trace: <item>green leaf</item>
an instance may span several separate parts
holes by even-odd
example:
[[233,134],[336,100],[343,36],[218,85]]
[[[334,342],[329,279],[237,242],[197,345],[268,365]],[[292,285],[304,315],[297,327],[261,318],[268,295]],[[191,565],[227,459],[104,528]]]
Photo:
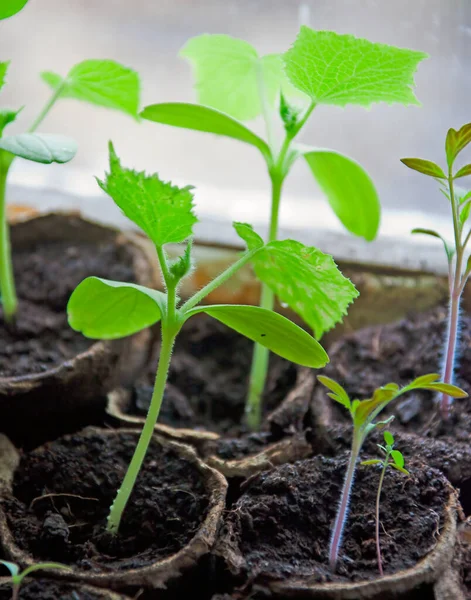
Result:
[[376,102],[411,104],[420,104],[413,92],[414,74],[420,61],[428,57],[425,53],[372,42],[349,35],[343,35],[330,31],[315,31],[303,25],[292,47],[284,56],[286,72],[293,85],[306,94],[317,104],[331,104],[342,106],[349,104],[357,104],[367,107]]
[[289,133],[294,130],[298,122],[300,111],[297,107],[291,106],[286,99],[284,94],[282,92],[280,95],[280,104],[279,111],[280,117],[283,123],[285,131]]
[[447,134],[445,147],[448,167],[451,169],[455,159],[458,155],[471,141],[471,123],[468,123],[460,128],[457,132],[453,127],[448,130]]
[[182,279],[191,271],[192,267],[191,253],[192,249],[192,240],[190,239],[187,243],[183,254],[170,263],[169,270],[175,281],[179,282]]
[[111,60],[90,59],[79,63],[72,67],[67,76],[63,78],[58,74],[50,72],[41,73],[42,79],[55,90],[60,89],[60,97],[76,99],[111,109],[118,110],[137,118],[139,109],[140,83],[138,74],[133,70],[115,61]]
[[216,305],[199,307],[187,312],[188,317],[194,314],[204,312],[255,342],[259,343],[280,356],[290,361],[303,366],[314,368],[320,368],[326,365],[329,361],[328,355],[319,343],[305,331],[286,318],[279,314],[259,307],[232,305]]
[[385,431],[384,434],[384,439],[386,444],[392,447],[394,444],[394,438],[392,434],[388,431]]
[[8,18],[16,14],[22,10],[26,4],[27,4],[28,0],[1,0],[0,5],[0,20]]
[[16,564],[12,562],[3,560],[0,559],[0,564],[4,565],[7,568],[13,578],[19,574],[19,566]]
[[18,109],[19,110],[0,109],[0,137],[2,136],[4,128],[8,125],[15,121],[17,116],[22,110],[22,108]]
[[471,175],[471,164],[468,164],[459,169],[457,173],[454,175],[454,179],[456,179],[462,177]]
[[401,452],[397,450],[392,450],[391,453],[391,458],[392,456],[394,462],[397,467],[402,468],[404,467],[405,461],[403,456]]
[[32,133],[25,133],[16,135],[8,136],[0,138],[0,149],[7,151],[16,156],[32,161],[45,164],[56,163],[65,163],[71,160],[75,156],[77,149],[77,145],[75,141],[67,137],[60,135]]
[[377,236],[380,220],[380,204],[377,192],[371,179],[364,169],[355,160],[335,151],[326,149],[312,150],[302,152],[314,176],[328,200],[334,212],[344,226],[348,231],[369,241],[373,240]]
[[440,379],[440,375],[437,373],[430,373],[432,374],[428,374],[420,376],[413,380],[407,387],[410,388],[414,388],[434,382],[435,382]]
[[418,389],[424,389],[444,393],[449,396],[455,398],[465,398],[469,396],[465,391],[458,387],[451,384],[442,383],[441,381],[437,383],[433,383],[426,385],[420,385]]
[[193,196],[191,192],[191,186],[180,188],[169,183],[161,180],[157,174],[148,175],[144,172],[139,172],[122,167],[111,142],[109,146],[110,160],[110,170],[104,181],[97,180],[100,186],[114,201],[127,217],[140,227],[158,247],[168,243],[179,243],[191,236],[193,226],[198,221],[193,212]]
[[236,232],[241,239],[245,241],[249,250],[251,251],[260,248],[264,247],[264,242],[262,238],[253,230],[253,227],[249,224],[237,222],[233,222],[233,226]]
[[69,300],[67,307],[68,320],[71,327],[85,336],[94,339],[119,339],[135,333],[152,325],[159,321],[166,305],[166,296],[161,292],[135,284],[112,281],[96,277],[88,277],[76,287]]
[[205,132],[232,138],[252,145],[259,149],[263,156],[268,159],[270,155],[270,150],[266,142],[241,123],[230,116],[224,113],[214,109],[194,104],[180,103],[164,103],[146,106],[140,115],[143,119],[167,125]]
[[222,111],[242,121],[254,119],[262,112],[262,103],[260,99],[260,87],[263,86],[267,107],[272,107],[277,99],[282,83],[285,78],[282,59],[276,54],[259,57],[254,47],[247,42],[227,35],[211,34],[203,34],[189,40],[179,54],[190,61],[193,67],[195,75],[195,85],[200,103]]
[[381,460],[377,459],[369,459],[371,460],[366,460],[361,462],[360,464],[364,466],[377,465],[382,465],[383,463]]
[[417,158],[404,158],[400,159],[403,164],[411,169],[421,173],[428,176],[441,179],[446,179],[446,175],[440,167],[431,161],[426,160]]
[[422,234],[430,236],[435,237],[441,240],[444,246],[445,251],[449,262],[451,261],[453,256],[455,252],[454,248],[450,247],[446,241],[439,233],[435,231],[430,229],[420,228],[415,228],[410,232],[413,234]]
[[389,463],[389,465],[402,473],[408,476],[410,475],[409,471],[404,468],[400,467],[394,463]]
[[324,332],[332,328],[346,313],[348,305],[358,296],[358,292],[350,280],[343,276],[331,256],[323,253],[315,247],[308,247],[297,241],[289,240],[270,242],[255,255],[252,260],[257,277],[271,288],[276,295],[302,318],[314,331],[317,338],[321,337]]
[[9,62],[7,61],[5,62],[0,62],[0,89],[2,88],[5,83],[7,70],[8,70]]
[[[354,420],[355,427],[360,427],[370,422],[371,419],[378,414],[377,409],[384,409],[387,404],[398,396],[402,392],[397,385],[398,384],[390,383],[375,390],[372,398],[361,401],[355,411]],[[379,423],[372,424],[372,428],[378,427]]]
[[327,395],[342,405],[350,411],[351,407],[351,401],[347,393],[343,387],[338,383],[334,380],[326,376],[319,375],[317,378],[320,383],[329,389],[332,393]]
[[468,202],[462,206],[459,215],[460,225],[463,226],[468,219],[469,217],[471,206],[471,202]]

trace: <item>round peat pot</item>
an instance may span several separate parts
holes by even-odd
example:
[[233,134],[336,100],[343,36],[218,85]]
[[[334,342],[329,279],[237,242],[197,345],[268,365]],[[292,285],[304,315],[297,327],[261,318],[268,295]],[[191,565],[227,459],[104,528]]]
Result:
[[[294,365],[275,355],[271,354],[267,382],[263,399],[263,412],[260,432],[249,432],[244,423],[244,413],[253,343],[214,319],[204,314],[191,318],[184,326],[177,340],[172,358],[167,386],[157,426],[158,433],[193,446],[204,460],[227,476],[244,478],[276,465],[306,457],[311,452],[304,435],[304,423],[310,404],[314,382],[314,371]],[[137,424],[141,427],[150,404],[159,352],[159,343],[156,343],[147,371],[136,381],[131,389],[117,389],[109,394],[107,411],[113,418],[113,422],[128,426]]]
[[128,382],[147,359],[150,345],[150,331],[145,331],[122,340],[93,342],[72,330],[67,323],[66,306],[72,291],[81,280],[90,275],[133,282],[152,287],[156,282],[154,260],[138,236],[125,234],[69,214],[49,214],[14,223],[11,228],[13,259],[19,303],[17,318],[15,324],[6,324],[0,310],[0,429],[18,444],[33,445],[93,422],[103,413],[106,393],[120,382]]
[[350,503],[350,513],[347,520],[339,558],[335,574],[329,569],[328,558],[330,537],[347,465],[347,457],[331,458],[317,457],[282,466],[260,474],[248,482],[246,489],[227,516],[214,552],[224,559],[236,585],[246,589],[248,582],[255,590],[264,589],[279,598],[363,599],[418,598],[427,589],[433,598],[433,586],[450,567],[456,536],[457,497],[455,491],[440,472],[418,462],[409,464],[410,478],[390,468],[384,480],[380,513],[380,540],[383,558],[384,577],[379,577],[375,541],[375,502],[380,472],[375,468],[358,466]]
[[132,495],[124,512],[118,535],[114,537],[105,532],[106,518],[135,448],[139,435],[137,430],[106,430],[90,427],[76,434],[71,434],[24,454],[21,458],[5,437],[0,458],[0,484],[4,487],[0,502],[0,536],[4,554],[22,567],[47,560],[69,565],[73,570],[42,571],[49,577],[118,590],[126,588],[163,588],[172,582],[172,589],[177,589],[181,572],[191,568],[212,548],[225,504],[227,483],[222,475],[202,462],[190,447],[156,436],[151,444]]
[[[69,582],[63,582],[42,578],[39,576],[36,578],[26,578],[21,586],[18,600],[49,600],[53,599],[58,600],[131,600],[131,598],[118,593],[90,586],[74,584]],[[11,600],[12,594],[11,584],[8,578],[0,578],[0,600]]]

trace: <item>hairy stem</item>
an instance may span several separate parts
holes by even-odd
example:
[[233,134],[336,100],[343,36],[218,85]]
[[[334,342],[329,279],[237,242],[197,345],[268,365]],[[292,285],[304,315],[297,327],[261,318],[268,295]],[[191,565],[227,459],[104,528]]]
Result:
[[349,503],[356,466],[361,446],[361,442],[357,438],[354,431],[354,437],[347,470],[342,491],[341,498],[336,517],[330,544],[329,557],[329,564],[332,571],[335,571],[338,559],[339,551],[341,545],[345,523],[348,513]]
[[377,559],[380,576],[383,576],[383,571],[381,550],[380,543],[380,500],[384,478],[388,464],[389,454],[388,452],[383,464],[383,468],[381,474],[379,482],[376,500],[376,531],[375,533],[376,541]]
[[9,227],[7,219],[6,192],[6,183],[9,165],[2,165],[0,157],[0,291],[4,317],[7,322],[13,322],[16,315],[18,305],[15,286],[11,254],[11,248],[9,231]]
[[[246,406],[246,420],[248,425],[251,430],[257,430],[260,426],[262,409],[261,404],[262,395],[265,385],[268,370],[269,350],[263,346],[255,343],[251,368]],[[268,237],[268,242],[276,240],[278,232],[278,219],[281,194],[283,182],[283,178],[277,174],[271,174],[272,195],[270,225]],[[261,288],[261,292],[260,307],[264,308],[268,310],[273,310],[275,297],[273,292],[266,284],[262,283]]]
[[[456,254],[456,259],[450,285],[450,303],[449,307],[446,346],[442,379],[444,383],[453,383],[454,370],[459,328],[459,307],[462,289],[462,283],[461,278],[463,255],[463,248],[461,244],[461,238],[459,222],[459,213],[456,198],[454,192],[453,176],[450,169],[448,181],[452,211],[455,242]],[[449,419],[451,409],[452,399],[449,395],[442,393],[440,403],[440,410],[442,418],[445,421]]]

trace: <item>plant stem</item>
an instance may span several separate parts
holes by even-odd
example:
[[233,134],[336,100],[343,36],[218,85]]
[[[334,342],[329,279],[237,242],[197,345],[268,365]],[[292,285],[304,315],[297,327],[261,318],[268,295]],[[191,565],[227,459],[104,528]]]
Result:
[[122,515],[132,492],[154,432],[154,428],[158,418],[164,394],[172,352],[176,335],[176,331],[169,334],[166,329],[162,321],[162,342],[154,388],[148,413],[135,451],[125,476],[114,501],[111,507],[107,522],[107,531],[116,536],[121,521]]
[[20,583],[13,583],[12,586],[12,595],[11,600],[19,600]]
[[53,106],[60,96],[64,88],[65,82],[63,81],[54,91],[49,100],[43,108],[27,132],[31,133],[35,132],[39,126],[45,118]]
[[382,555],[381,557],[380,537],[379,533],[380,525],[380,500],[383,483],[386,471],[388,464],[389,456],[388,452],[385,459],[384,458],[383,467],[379,482],[376,500],[376,544],[378,567],[380,576],[383,576]]
[[0,288],[4,317],[7,322],[13,322],[16,315],[18,305],[15,286],[11,254],[11,248],[9,231],[9,227],[7,219],[6,192],[6,183],[9,165],[2,165],[0,161]]
[[[269,354],[269,350],[265,347],[259,344],[255,344],[249,381],[248,395],[245,409],[247,425],[252,430],[257,430],[260,426],[262,410],[262,396],[265,385],[268,370]],[[282,187],[284,178],[277,173],[271,173],[272,197],[270,223],[268,238],[268,242],[276,240],[278,232],[278,218]],[[264,308],[268,310],[273,310],[275,298],[273,292],[266,284],[262,283],[261,290],[260,307]]]
[[[459,307],[462,290],[463,289],[461,278],[463,254],[463,248],[461,244],[461,240],[458,209],[454,192],[453,176],[450,168],[448,179],[453,220],[456,254],[456,258],[454,275],[451,279],[447,334],[445,357],[442,381],[446,383],[452,384],[454,374],[456,350],[458,340],[459,322]],[[446,393],[441,394],[440,409],[443,421],[449,420],[452,400]]]
[[343,486],[341,498],[336,517],[330,544],[329,557],[329,564],[332,571],[335,571],[340,547],[349,506],[349,503],[356,465],[361,447],[361,443],[354,431],[354,435],[349,462]]

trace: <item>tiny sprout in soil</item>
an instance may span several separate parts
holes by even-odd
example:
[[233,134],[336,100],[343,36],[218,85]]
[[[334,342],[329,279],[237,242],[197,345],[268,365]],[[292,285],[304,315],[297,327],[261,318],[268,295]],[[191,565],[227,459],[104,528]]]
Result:
[[4,560],[0,560],[0,563],[8,569],[11,575],[10,579],[12,586],[12,595],[11,600],[19,600],[19,594],[22,583],[25,577],[36,571],[50,569],[71,569],[68,566],[57,563],[50,562],[38,563],[30,566],[20,572],[20,570],[17,564]]
[[[14,322],[17,313],[18,305],[11,255],[10,237],[7,219],[6,203],[7,179],[11,165],[16,157],[43,164],[65,163],[73,159],[77,150],[75,141],[64,136],[36,132],[59,98],[71,98],[88,102],[92,104],[122,111],[138,119],[140,82],[136,72],[112,60],[86,60],[73,66],[66,77],[52,72],[41,72],[41,78],[52,90],[51,97],[26,132],[14,135],[4,135],[4,129],[18,119],[22,109],[0,109],[0,290],[4,317],[7,322]],[[10,16],[21,9],[27,2],[17,1],[0,9],[0,19]],[[10,62],[0,62],[0,90],[5,83]]]
[[375,532],[378,568],[380,575],[383,576],[383,571],[381,551],[380,540],[380,501],[383,483],[387,468],[391,467],[409,476],[409,472],[404,467],[405,462],[402,453],[398,450],[394,448],[394,436],[388,431],[384,431],[384,438],[385,446],[377,444],[384,456],[383,459],[374,459],[362,461],[360,465],[369,466],[381,466],[381,471],[376,499],[375,520]]
[[337,563],[345,524],[348,513],[349,501],[358,458],[362,446],[369,433],[379,426],[384,426],[392,421],[392,416],[385,421],[373,422],[388,404],[400,396],[410,391],[421,389],[430,390],[443,393],[456,398],[467,397],[467,393],[455,386],[440,382],[438,374],[428,374],[419,377],[403,388],[394,383],[389,383],[375,391],[371,398],[361,401],[356,398],[352,401],[343,387],[335,381],[325,376],[318,376],[318,380],[329,390],[328,396],[345,407],[351,415],[353,427],[352,445],[345,480],[332,534],[329,555],[330,568],[334,571]]
[[[448,262],[449,298],[448,327],[444,354],[442,378],[445,383],[453,383],[459,332],[460,306],[460,300],[471,270],[471,255],[465,260],[465,250],[471,236],[471,229],[467,224],[471,207],[471,191],[456,190],[455,180],[471,174],[471,163],[454,170],[454,163],[460,152],[468,146],[471,141],[471,123],[467,123],[457,131],[452,128],[448,130],[445,145],[447,167],[445,171],[438,165],[431,161],[417,158],[405,158],[401,160],[406,166],[425,175],[435,178],[439,185],[440,190],[450,204],[454,235],[452,246],[448,243],[440,233],[430,229],[416,228],[411,232],[429,235],[440,239],[443,243]],[[440,409],[443,420],[449,419],[452,399],[447,393],[441,395]]]
[[[161,327],[161,347],[152,399],[139,441],[123,482],[110,511],[107,528],[113,535],[117,533],[123,511],[128,501],[149,445],[159,415],[175,340],[183,324],[191,317],[199,313],[205,313],[283,357],[298,364],[315,368],[323,367],[328,361],[327,354],[315,338],[286,318],[263,307],[228,305],[198,305],[212,292],[225,282],[245,264],[258,260],[264,263],[262,274],[270,286],[289,285],[295,290],[301,287],[309,302],[319,293],[318,288],[324,284],[323,278],[330,272],[337,281],[343,278],[330,257],[313,248],[291,240],[275,241],[265,244],[260,236],[248,224],[234,223],[235,230],[247,246],[247,251],[233,264],[185,302],[181,303],[178,293],[181,282],[192,271],[192,251],[191,238],[197,218],[193,212],[193,197],[191,187],[180,188],[161,180],[157,174],[151,175],[123,168],[110,143],[110,170],[104,181],[97,181],[102,189],[109,194],[124,214],[146,233],[155,246],[164,284],[165,293],[137,285],[90,277],[81,282],[72,295],[68,304],[68,316],[71,327],[92,339],[116,339],[131,335],[160,321]],[[166,244],[186,242],[184,252],[175,260],[169,260],[165,248]],[[315,264],[326,265],[325,274],[316,278]],[[297,300],[302,304],[304,295]]]
[[[425,53],[375,43],[349,35],[341,35],[331,31],[315,31],[303,25],[291,48],[286,53],[259,56],[255,48],[245,41],[225,35],[202,35],[189,40],[180,53],[193,64],[200,104],[178,103],[164,103],[147,106],[140,115],[145,119],[162,124],[226,136],[251,145],[260,152],[266,165],[271,185],[271,206],[267,242],[271,243],[278,238],[279,212],[283,185],[294,164],[300,159],[304,159],[337,216],[348,231],[369,241],[376,237],[380,220],[380,206],[376,190],[370,177],[356,161],[334,150],[297,145],[295,141],[318,106],[355,104],[367,107],[376,102],[419,104],[413,92],[413,76],[419,62],[427,57]],[[299,314],[319,338],[341,320],[348,306],[358,294],[353,286],[332,280],[328,294],[320,293],[300,305],[289,286],[272,286],[262,277],[263,262],[255,261],[255,272],[262,282],[260,306],[273,311],[275,297]],[[264,390],[268,366],[268,348],[256,343],[253,357],[246,409],[248,425],[253,429],[259,428],[261,416],[261,396]],[[264,118],[266,129],[266,142],[242,123],[260,115]]]

